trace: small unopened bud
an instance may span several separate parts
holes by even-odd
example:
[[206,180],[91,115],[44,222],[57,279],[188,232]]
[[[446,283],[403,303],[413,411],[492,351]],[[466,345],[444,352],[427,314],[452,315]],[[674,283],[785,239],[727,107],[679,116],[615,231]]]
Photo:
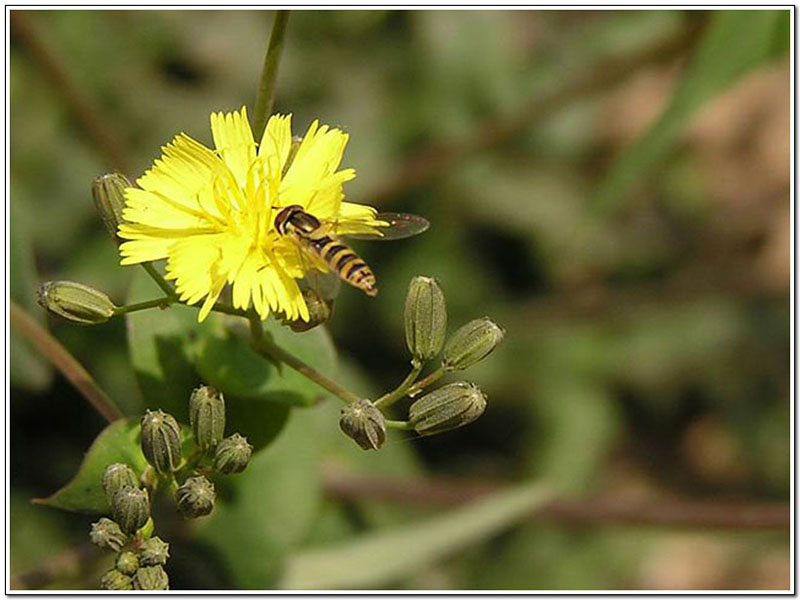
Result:
[[92,186],[92,194],[95,207],[106,228],[118,242],[122,241],[118,236],[118,226],[124,222],[123,213],[125,206],[125,199],[124,192],[126,188],[132,187],[128,179],[119,173],[111,173],[99,177],[94,180]]
[[133,581],[130,576],[116,569],[112,569],[105,573],[101,578],[101,588],[105,590],[133,590]]
[[158,537],[154,536],[144,541],[141,547],[139,555],[140,564],[143,566],[165,565],[169,557],[169,544]]
[[187,518],[196,518],[210,514],[214,507],[215,493],[215,489],[213,483],[203,476],[189,478],[177,489],[176,494],[177,505],[180,512]]
[[161,565],[144,567],[137,570],[133,578],[133,589],[138,590],[169,590],[169,577]]
[[232,474],[242,472],[246,467],[252,454],[252,447],[247,441],[245,437],[236,433],[221,441],[217,446],[214,459],[214,468],[219,472],[223,474]]
[[303,332],[308,331],[328,321],[332,315],[333,311],[333,300],[326,299],[317,291],[311,288],[302,289],[302,294],[309,312],[309,320],[307,321],[301,319],[291,320],[282,317],[283,324],[287,325],[295,332]]
[[435,279],[427,277],[417,276],[410,283],[405,306],[405,332],[408,348],[414,360],[421,363],[434,357],[441,351],[446,331],[447,317],[444,294]]
[[475,384],[460,382],[444,386],[427,394],[412,404],[409,410],[409,422],[416,432],[422,435],[431,435],[463,426],[475,420],[484,412],[486,405],[486,397]]
[[446,371],[463,370],[480,361],[493,351],[502,340],[505,334],[503,329],[486,316],[472,321],[458,329],[448,341],[444,351],[442,365]]
[[102,548],[111,550],[117,552],[124,546],[128,539],[126,535],[118,524],[110,519],[104,517],[91,525],[90,536],[91,542]]
[[195,389],[191,395],[189,405],[190,422],[195,439],[199,447],[204,450],[214,447],[223,439],[225,424],[225,401],[222,393],[211,387],[203,385]]
[[107,466],[103,476],[102,485],[110,505],[115,494],[124,486],[139,487],[139,481],[137,475],[129,465],[122,463],[114,463]]
[[356,442],[363,450],[378,450],[385,441],[385,420],[381,412],[369,400],[363,399],[356,402],[351,403],[342,408],[339,424],[342,431]]
[[112,500],[112,515],[123,531],[129,534],[133,534],[147,523],[150,515],[149,497],[147,490],[129,486],[125,486],[116,493]]
[[180,426],[172,416],[160,410],[152,411],[148,410],[141,420],[141,447],[144,455],[148,462],[160,473],[168,473],[177,469],[181,460]]
[[47,310],[73,322],[88,325],[100,324],[109,320],[113,315],[116,307],[107,295],[93,288],[79,283],[68,281],[53,281],[44,283],[39,288],[37,294],[38,303]]
[[129,576],[133,575],[140,566],[139,558],[133,552],[127,551],[119,554],[116,561],[116,569],[122,573]]

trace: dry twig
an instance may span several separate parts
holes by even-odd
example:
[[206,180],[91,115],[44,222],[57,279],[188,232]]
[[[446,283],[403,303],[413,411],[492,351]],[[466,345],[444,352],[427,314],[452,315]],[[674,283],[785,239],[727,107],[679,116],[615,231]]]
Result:
[[[537,512],[536,517],[572,526],[585,525],[641,525],[679,527],[732,529],[767,529],[790,530],[790,506],[785,504],[753,502],[741,503],[728,503],[704,501],[635,501],[604,497],[578,500],[554,500]],[[502,485],[469,481],[425,480],[405,480],[347,475],[337,470],[328,469],[324,476],[325,489],[330,496],[342,500],[376,499],[395,502],[443,505],[458,504],[498,490]]]

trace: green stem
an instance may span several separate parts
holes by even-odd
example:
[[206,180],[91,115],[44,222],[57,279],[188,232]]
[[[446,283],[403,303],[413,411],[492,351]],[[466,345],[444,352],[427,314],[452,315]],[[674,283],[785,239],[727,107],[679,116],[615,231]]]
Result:
[[125,314],[151,308],[166,308],[174,302],[174,300],[168,297],[163,297],[137,303],[116,307],[114,311],[114,316],[124,315]]
[[441,366],[411,387],[407,393],[412,398],[420,393],[425,388],[435,382],[443,376],[445,372],[444,368]]
[[260,140],[262,136],[274,102],[276,83],[279,63],[283,49],[288,20],[290,11],[280,10],[276,12],[259,83],[255,109],[255,118],[254,135],[256,140]]
[[[250,313],[241,309],[238,309],[228,305],[221,303],[217,303],[212,307],[212,311],[245,318],[250,318]],[[201,305],[197,305],[198,307]]]
[[145,262],[140,264],[155,282],[169,298],[174,300],[177,299],[177,295],[174,289],[158,271],[151,262]]
[[405,421],[385,420],[385,424],[387,428],[390,428],[400,430],[413,430],[413,428],[409,422]]
[[284,363],[347,403],[359,401],[360,397],[326,377],[304,362],[265,337],[260,318],[252,312],[249,316],[250,326],[254,347],[258,353],[270,359]]
[[400,385],[394,390],[385,394],[374,402],[375,406],[381,409],[387,408],[404,396],[405,396],[411,386],[416,380],[422,370],[423,366],[422,362],[414,360],[412,363],[412,369]]
[[184,459],[176,471],[176,473],[181,473],[186,471],[190,472],[195,469],[202,459],[203,459],[207,451],[198,448]]

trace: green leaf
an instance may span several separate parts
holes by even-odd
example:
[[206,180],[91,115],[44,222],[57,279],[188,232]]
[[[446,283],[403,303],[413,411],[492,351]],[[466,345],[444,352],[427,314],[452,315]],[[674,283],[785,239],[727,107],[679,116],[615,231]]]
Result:
[[[188,400],[191,392],[200,382],[192,363],[190,352],[190,332],[199,327],[197,323],[197,309],[175,305],[164,310],[153,309],[127,314],[129,352],[137,376],[144,400],[145,407],[151,409],[160,408],[168,412],[181,422],[188,422]],[[162,292],[144,271],[140,270],[132,279],[128,300],[129,304],[164,296]]]
[[711,23],[669,105],[655,124],[617,158],[600,184],[593,203],[597,209],[603,211],[612,209],[622,201],[633,185],[664,158],[688,121],[703,104],[729,87],[742,76],[765,61],[785,51],[788,35],[786,25],[790,11],[734,10],[719,10],[713,12]]
[[316,550],[306,550],[290,558],[281,583],[282,589],[332,589],[377,587],[429,567],[435,562],[446,558],[469,546],[497,534],[527,516],[546,503],[550,495],[541,484],[527,484],[492,495],[428,520],[365,535],[349,544],[341,544]]
[[237,589],[265,589],[274,587],[285,553],[299,544],[307,535],[321,505],[321,485],[320,466],[322,454],[316,411],[293,411],[293,415],[283,433],[268,449],[255,456],[242,474],[218,480],[218,502],[210,519],[199,523],[198,534],[201,539],[215,548],[234,581]]
[[[532,394],[531,407],[543,431],[542,438],[529,455],[529,469],[533,475],[547,480],[561,491],[583,492],[591,488],[613,444],[617,440],[620,419],[612,398],[602,386],[590,380],[582,381],[578,375],[571,374],[562,378],[550,378],[539,383]],[[566,366],[561,363],[562,370],[549,372],[569,373]]]
[[49,497],[32,500],[36,503],[76,512],[107,513],[110,509],[102,487],[102,476],[108,464],[118,462],[129,464],[137,473],[141,473],[147,465],[141,452],[138,439],[139,435],[139,424],[125,419],[120,419],[107,426],[98,436],[89,449],[75,477],[67,484]]

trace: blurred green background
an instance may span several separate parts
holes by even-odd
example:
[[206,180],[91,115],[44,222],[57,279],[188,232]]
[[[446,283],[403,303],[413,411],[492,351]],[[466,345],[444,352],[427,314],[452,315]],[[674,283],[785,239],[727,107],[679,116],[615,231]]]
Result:
[[[790,113],[789,12],[577,11],[294,11],[290,19],[274,110],[292,113],[296,134],[315,118],[351,133],[344,163],[359,173],[345,188],[349,200],[423,215],[433,223],[428,234],[407,241],[356,246],[377,274],[381,292],[376,299],[343,289],[328,328],[337,351],[335,378],[368,395],[393,387],[408,370],[401,318],[406,286],[413,275],[435,276],[446,292],[451,330],[470,319],[488,314],[508,330],[505,344],[469,375],[490,397],[485,416],[466,428],[426,439],[394,434],[379,453],[365,453],[338,432],[336,401],[290,411],[287,426],[243,476],[239,500],[195,528],[164,516],[172,588],[241,589],[288,585],[285,567],[311,549],[343,549],[360,539],[437,518],[454,509],[436,504],[334,494],[336,476],[466,482],[547,482],[571,497],[627,501],[788,502],[790,478]],[[10,54],[10,296],[65,344],[129,416],[151,407],[129,356],[123,319],[89,329],[48,318],[34,301],[39,281],[67,278],[96,286],[121,303],[139,270],[119,267],[116,249],[93,211],[91,179],[118,166],[137,177],[179,131],[210,145],[209,112],[252,106],[274,12],[234,11],[39,11],[23,13],[29,28],[12,27]],[[306,569],[299,580],[331,587],[498,589],[783,589],[789,586],[789,532],[644,526],[521,518],[431,560],[373,580],[326,579]],[[69,480],[104,422],[72,387],[11,329],[10,559],[12,576],[27,572],[84,543],[92,517],[29,504],[29,498],[47,496]],[[63,81],[53,80],[53,70],[68,73],[98,121],[112,131],[117,159],[91,140]],[[49,587],[95,587],[107,557],[45,581]],[[391,549],[370,554],[375,564],[393,561]],[[361,560],[352,572],[376,569]]]

